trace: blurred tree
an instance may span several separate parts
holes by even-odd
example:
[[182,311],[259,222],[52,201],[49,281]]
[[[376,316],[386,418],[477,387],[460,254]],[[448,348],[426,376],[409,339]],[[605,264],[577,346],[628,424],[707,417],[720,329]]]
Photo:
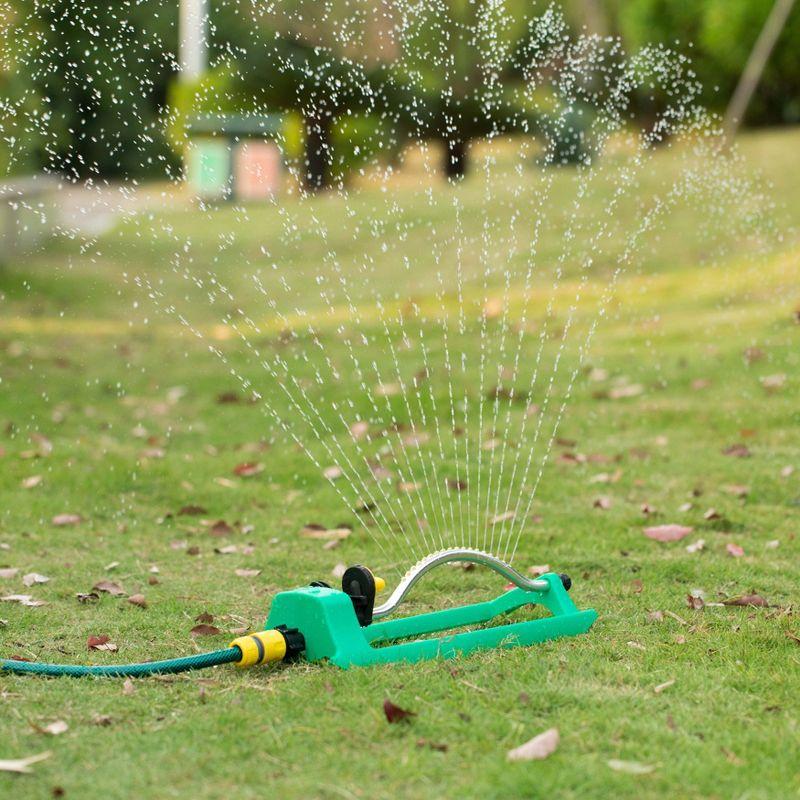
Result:
[[175,71],[176,9],[157,0],[121,0],[112,4],[101,0],[53,0],[45,4],[34,0],[10,0],[15,20],[12,38],[17,53],[16,72],[29,88],[20,108],[36,94],[47,111],[28,121],[27,134],[44,142],[38,151],[40,166],[57,170],[75,178],[101,175],[132,176],[163,171],[170,155],[159,120],[169,77]]

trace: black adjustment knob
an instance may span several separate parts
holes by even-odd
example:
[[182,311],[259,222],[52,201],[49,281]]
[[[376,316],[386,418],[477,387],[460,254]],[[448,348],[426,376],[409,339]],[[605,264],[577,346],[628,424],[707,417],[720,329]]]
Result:
[[561,580],[563,586],[566,591],[570,590],[572,585],[572,581],[570,577],[566,574],[560,574],[559,576]]

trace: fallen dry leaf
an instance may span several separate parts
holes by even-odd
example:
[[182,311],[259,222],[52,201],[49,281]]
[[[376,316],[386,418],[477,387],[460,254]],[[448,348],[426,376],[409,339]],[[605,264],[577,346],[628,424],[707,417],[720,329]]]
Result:
[[726,492],[735,496],[740,497],[746,497],[749,493],[750,490],[749,486],[737,484],[728,485],[723,487]]
[[509,510],[494,516],[490,518],[489,522],[492,526],[515,518],[515,511]]
[[462,480],[451,479],[446,479],[446,484],[447,488],[453,491],[464,491],[467,487],[467,483]]
[[747,446],[741,443],[737,443],[727,447],[722,450],[722,454],[727,456],[739,458],[746,458],[751,456],[751,452]]
[[20,759],[0,760],[0,772],[7,772],[23,774],[27,774],[33,771],[29,768],[34,764],[42,761],[52,756],[50,751]]
[[703,518],[708,521],[718,520],[722,517],[714,508],[710,508],[703,514]]
[[763,387],[769,392],[775,392],[783,388],[786,382],[787,377],[786,374],[781,373],[762,377],[760,381]]
[[705,606],[705,602],[703,597],[699,595],[694,593],[689,593],[686,597],[687,606],[692,609],[697,610],[702,610]]
[[533,565],[528,568],[527,573],[535,577],[538,577],[551,571],[549,564],[544,564],[540,565]]
[[202,623],[213,623],[214,619],[213,615],[208,612],[203,612],[195,618],[195,622]]
[[41,475],[34,475],[26,478],[21,482],[21,486],[25,489],[31,489],[41,484],[43,479]]
[[661,542],[670,542],[682,539],[692,533],[694,529],[688,526],[683,526],[675,524],[666,524],[658,526],[648,527],[644,529],[644,534],[649,538]]
[[40,607],[48,604],[44,601],[36,600],[29,595],[17,594],[12,594],[0,597],[0,601],[5,602],[12,602],[29,607]]
[[675,684],[675,679],[671,679],[654,687],[653,691],[657,694],[661,693]]
[[199,636],[216,635],[220,635],[221,630],[215,626],[205,623],[201,623],[196,625],[190,630],[190,634],[195,637]]
[[369,428],[369,424],[364,421],[359,421],[350,425],[349,432],[354,440],[358,440],[363,439],[367,435]]
[[134,594],[129,597],[127,601],[129,603],[140,608],[145,609],[147,608],[147,602],[145,596],[142,594]]
[[686,546],[686,550],[689,554],[701,551],[705,548],[705,539],[698,539],[697,541]]
[[518,747],[507,752],[507,760],[514,761],[543,760],[550,756],[557,749],[560,738],[559,732],[557,728],[551,728],[534,737]]
[[228,523],[223,520],[217,520],[210,528],[210,533],[214,536],[225,536],[230,535],[235,531]]
[[82,518],[79,514],[63,513],[54,516],[51,521],[54,526],[67,526],[76,525],[82,522]]
[[331,481],[338,480],[343,474],[343,470],[338,466],[335,465],[328,467],[323,470],[323,476],[327,479]]
[[403,493],[409,493],[417,491],[422,487],[419,483],[407,481],[403,481],[397,483],[397,491]]
[[126,594],[123,588],[114,582],[107,580],[101,580],[95,584],[92,588],[94,591],[106,593],[115,596],[123,596]]
[[178,515],[196,516],[200,516],[204,515],[208,513],[204,507],[199,505],[190,504],[184,506],[178,511]]
[[233,470],[234,474],[240,477],[251,477],[260,473],[264,470],[264,466],[262,463],[252,462],[244,462],[235,466]]
[[394,704],[388,698],[383,701],[383,710],[388,722],[392,724],[405,721],[409,722],[411,717],[416,716],[416,713],[402,708]]
[[134,694],[136,690],[134,682],[131,678],[126,678],[123,684],[122,694],[125,696],[130,696]]
[[239,568],[235,570],[235,575],[239,577],[245,578],[256,577],[260,575],[261,571],[260,569],[244,568]]
[[613,502],[611,498],[607,496],[598,496],[593,502],[593,508],[604,510],[607,510],[611,508],[613,504]]
[[401,387],[399,383],[393,382],[395,383],[380,383],[375,386],[374,391],[374,395],[377,397],[388,397],[398,395],[401,391]]
[[24,575],[22,579],[23,584],[27,587],[30,587],[34,585],[41,584],[49,582],[50,578],[36,573],[29,573]]
[[736,558],[741,557],[745,555],[744,549],[740,546],[730,542],[726,544],[726,550],[727,554],[731,556]]
[[16,577],[19,572],[19,568],[0,568],[0,579],[10,579]]
[[639,384],[629,384],[610,389],[607,396],[611,399],[622,399],[634,397],[640,395],[644,391],[644,387]]
[[111,642],[109,636],[105,635],[93,636],[95,635],[90,635],[87,640],[87,649],[92,650],[112,652],[116,652],[118,649],[117,645]]
[[316,523],[307,524],[300,532],[300,535],[305,538],[328,540],[341,540],[351,536],[352,530],[348,527],[340,527],[332,529],[328,529]]
[[762,596],[755,594],[749,594],[737,597],[729,598],[722,601],[723,605],[732,606],[744,606],[767,607],[769,606],[768,601]]

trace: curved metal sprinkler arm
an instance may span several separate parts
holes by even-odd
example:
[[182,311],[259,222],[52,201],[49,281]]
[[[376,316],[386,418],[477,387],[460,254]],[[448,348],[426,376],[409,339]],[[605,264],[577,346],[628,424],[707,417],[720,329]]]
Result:
[[393,613],[414,585],[427,573],[437,567],[449,562],[469,562],[487,566],[523,590],[544,592],[549,589],[548,581],[537,579],[528,579],[504,561],[486,552],[470,548],[453,548],[436,552],[424,558],[408,570],[387,601],[373,610],[373,619],[380,619]]

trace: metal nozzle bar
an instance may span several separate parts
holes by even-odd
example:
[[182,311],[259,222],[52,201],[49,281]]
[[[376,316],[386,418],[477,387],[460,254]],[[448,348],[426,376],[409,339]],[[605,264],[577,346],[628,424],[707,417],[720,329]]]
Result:
[[373,619],[380,619],[393,613],[411,589],[422,576],[436,567],[453,562],[469,562],[486,566],[498,573],[521,589],[528,591],[545,592],[550,588],[546,580],[526,578],[506,562],[486,552],[470,548],[453,548],[436,552],[424,558],[408,570],[387,601],[373,610]]

